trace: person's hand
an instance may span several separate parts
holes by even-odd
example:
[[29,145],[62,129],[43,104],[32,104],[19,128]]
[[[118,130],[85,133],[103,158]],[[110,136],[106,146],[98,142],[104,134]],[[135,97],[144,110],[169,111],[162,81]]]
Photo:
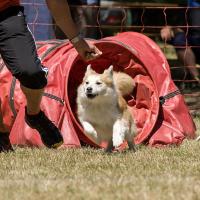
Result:
[[85,61],[89,61],[97,58],[102,55],[102,53],[96,46],[92,44],[88,44],[84,39],[80,39],[77,43],[73,45],[79,54]]
[[169,41],[174,37],[174,33],[171,27],[167,26],[165,26],[165,27],[161,29],[160,34],[161,34],[161,38],[165,41]]

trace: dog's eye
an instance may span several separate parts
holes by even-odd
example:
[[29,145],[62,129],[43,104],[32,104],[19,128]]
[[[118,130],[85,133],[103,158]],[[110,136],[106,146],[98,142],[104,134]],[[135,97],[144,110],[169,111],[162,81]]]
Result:
[[85,82],[87,86],[89,83],[88,81]]
[[101,85],[103,83],[100,82],[96,82],[97,85]]

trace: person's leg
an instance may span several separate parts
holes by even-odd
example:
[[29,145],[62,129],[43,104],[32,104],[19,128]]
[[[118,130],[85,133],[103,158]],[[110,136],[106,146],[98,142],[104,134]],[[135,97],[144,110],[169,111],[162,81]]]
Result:
[[98,16],[99,9],[98,6],[101,6],[100,5],[100,0],[87,0],[87,5],[90,6],[97,6],[97,7],[88,7],[85,12],[87,23],[88,25],[93,26],[95,27],[89,27],[86,32],[86,37],[95,39],[99,39],[100,38],[100,34],[99,27],[97,27],[98,25],[98,21],[100,16]]
[[199,76],[199,72],[196,67],[196,58],[194,53],[191,48],[186,48],[188,49],[178,49],[177,52],[178,59],[188,68],[188,70],[194,79],[199,81],[198,78]]
[[6,133],[10,131],[6,128],[6,127],[3,122],[3,116],[1,108],[1,100],[0,102],[0,133]]
[[[200,64],[200,33],[198,32],[196,33],[190,33],[190,38],[189,38],[191,46],[192,46],[192,50],[194,54],[195,60],[195,64],[196,64]],[[198,67],[197,69],[197,65],[195,67],[195,68],[197,72],[196,71],[196,76],[195,78],[198,82],[200,85],[200,71]]]
[[[189,46],[191,45],[191,40],[189,34],[186,39],[186,36],[184,32],[178,32],[175,36],[173,40],[173,44],[175,47],[177,54],[178,59],[180,60],[183,65],[184,65],[195,80],[200,81],[198,80],[199,74],[198,70],[196,67],[196,59],[195,55],[193,51]],[[188,46],[188,47],[186,46],[187,44]],[[186,41],[187,40],[189,41]]]
[[26,25],[23,13],[18,11],[17,15],[10,16],[4,20],[0,22],[0,53],[8,68],[11,72],[20,82],[22,90],[26,97],[27,103],[25,118],[26,121],[29,126],[37,130],[40,134],[44,144],[49,147],[52,147],[58,143],[63,141],[62,137],[58,129],[45,115],[40,109],[40,105],[43,92],[45,87],[47,83],[46,75],[46,71],[41,64],[40,60],[38,57],[36,49],[34,40],[31,34]]
[[0,102],[0,152],[14,151],[13,150],[13,149],[9,139],[9,132],[5,125],[4,126],[3,120],[3,116],[1,108],[1,99]]
[[22,85],[21,84],[21,88],[26,97],[27,103],[27,113],[30,115],[35,115],[39,113],[40,111],[40,105],[42,97],[44,90],[44,88],[40,89],[30,89]]

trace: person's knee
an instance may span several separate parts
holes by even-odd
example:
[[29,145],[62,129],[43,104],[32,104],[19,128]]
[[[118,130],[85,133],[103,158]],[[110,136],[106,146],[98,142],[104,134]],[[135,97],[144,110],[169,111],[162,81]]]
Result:
[[29,70],[27,67],[27,70],[23,70],[18,77],[16,77],[20,82],[23,86],[32,89],[40,89],[44,88],[47,84],[47,72],[46,68],[42,68],[33,70]]

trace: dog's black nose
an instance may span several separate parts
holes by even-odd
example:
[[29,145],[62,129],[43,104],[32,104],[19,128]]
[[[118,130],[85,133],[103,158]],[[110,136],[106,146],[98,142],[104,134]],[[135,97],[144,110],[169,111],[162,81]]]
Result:
[[92,92],[92,87],[87,87],[87,92]]

